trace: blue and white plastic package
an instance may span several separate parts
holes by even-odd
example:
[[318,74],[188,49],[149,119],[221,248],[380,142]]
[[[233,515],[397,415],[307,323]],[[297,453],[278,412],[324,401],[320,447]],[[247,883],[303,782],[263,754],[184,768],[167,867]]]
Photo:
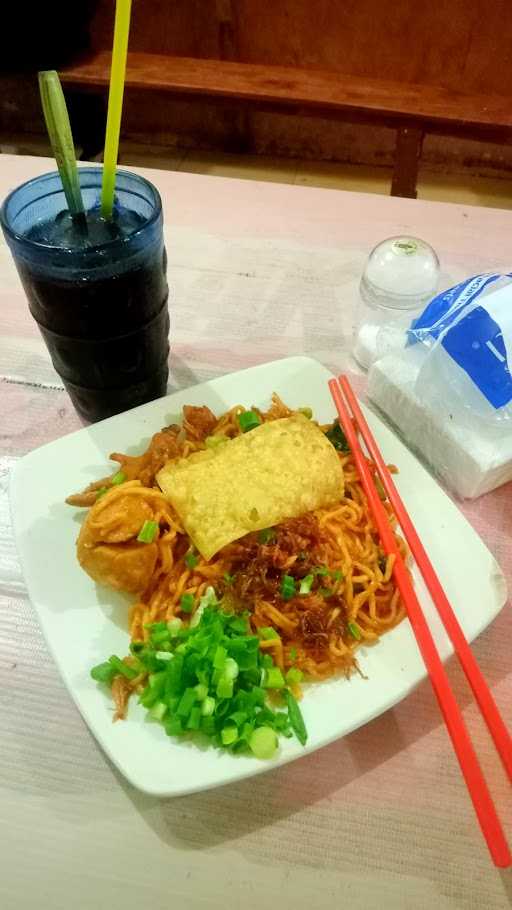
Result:
[[369,396],[395,424],[411,447],[418,451],[451,490],[461,497],[474,498],[512,479],[512,274],[486,273],[469,279],[436,296],[409,327],[404,351],[383,358],[374,365],[369,375]]

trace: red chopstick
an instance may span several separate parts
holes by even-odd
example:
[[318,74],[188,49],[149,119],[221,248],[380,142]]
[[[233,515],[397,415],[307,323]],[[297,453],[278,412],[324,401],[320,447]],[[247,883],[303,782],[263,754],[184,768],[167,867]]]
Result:
[[380,478],[413,556],[420,570],[476,699],[510,780],[512,781],[512,739],[505,725],[492,695],[429,558],[421,542],[358,403],[347,377],[342,376],[339,381],[350,408],[356,420],[359,431],[364,440],[368,451],[376,466]]
[[[385,553],[395,555],[393,571],[394,577],[401,594],[414,633],[442,713],[485,839],[495,865],[502,868],[512,865],[512,857],[499,819],[460,710],[454,695],[405,565],[397,546],[388,516],[375,487],[368,464],[362,449],[341,392],[348,388],[351,395],[350,406],[355,399],[347,379],[342,377],[339,387],[335,379],[329,380],[329,387],[338,412],[339,418],[352,452],[370,508],[374,518]],[[358,414],[354,411],[356,423],[363,434]],[[372,434],[364,421],[369,439]]]

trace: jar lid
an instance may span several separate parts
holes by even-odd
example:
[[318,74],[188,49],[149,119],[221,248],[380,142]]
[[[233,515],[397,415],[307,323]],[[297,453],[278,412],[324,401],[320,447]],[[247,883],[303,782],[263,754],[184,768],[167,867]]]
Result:
[[434,294],[438,285],[440,270],[439,260],[434,250],[427,242],[415,237],[403,235],[382,240],[370,253],[362,279],[363,290],[371,297],[375,297],[385,305],[407,309],[420,305]]

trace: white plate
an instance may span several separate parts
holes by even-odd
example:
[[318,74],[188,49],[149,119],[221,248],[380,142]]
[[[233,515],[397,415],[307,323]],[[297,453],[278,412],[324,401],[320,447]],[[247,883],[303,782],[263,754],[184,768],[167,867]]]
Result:
[[[317,418],[326,422],[335,416],[326,381],[332,375],[317,362],[301,356],[262,365],[185,390],[78,431],[30,453],[17,464],[12,480],[11,498],[16,540],[31,600],[37,611],[46,639],[67,687],[92,732],[117,767],[134,786],[150,794],[171,796],[198,791],[247,777],[288,762],[328,744],[381,714],[406,696],[427,675],[407,620],[372,648],[360,653],[360,666],[367,678],[336,679],[307,688],[302,705],[309,736],[305,750],[295,739],[283,741],[277,757],[270,762],[208,750],[167,737],[161,725],[146,721],[143,709],[133,701],[126,721],[113,724],[111,700],[89,677],[90,668],[114,653],[127,653],[127,599],[93,583],[76,562],[75,545],[81,512],[64,505],[65,496],[109,472],[108,454],[113,451],[141,452],[152,434],[177,418],[183,404],[206,404],[218,415],[236,403],[265,407],[274,390],[292,407],[311,405]],[[506,585],[497,563],[460,512],[397,437],[374,414],[366,414],[387,461],[399,466],[397,485],[468,638],[473,640],[495,617],[506,601]],[[416,588],[444,659],[452,650],[421,579],[415,574]]]

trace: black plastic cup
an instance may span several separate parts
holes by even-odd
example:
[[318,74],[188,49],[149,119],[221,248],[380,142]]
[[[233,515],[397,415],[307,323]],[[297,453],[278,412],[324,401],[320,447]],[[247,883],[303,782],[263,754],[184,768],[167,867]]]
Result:
[[[36,241],[27,236],[35,226],[53,218],[67,208],[60,177],[57,172],[38,177],[18,187],[6,199],[0,212],[0,221],[28,299],[30,312],[38,324],[54,365],[80,415],[90,421],[96,421],[162,396],[166,393],[168,376],[169,330],[168,293],[161,198],[155,187],[141,176],[119,170],[116,180],[116,208],[137,213],[138,223],[131,233],[111,239],[96,246],[82,245],[78,248],[69,248]],[[97,207],[101,186],[102,168],[79,168],[79,176],[86,213]]]

